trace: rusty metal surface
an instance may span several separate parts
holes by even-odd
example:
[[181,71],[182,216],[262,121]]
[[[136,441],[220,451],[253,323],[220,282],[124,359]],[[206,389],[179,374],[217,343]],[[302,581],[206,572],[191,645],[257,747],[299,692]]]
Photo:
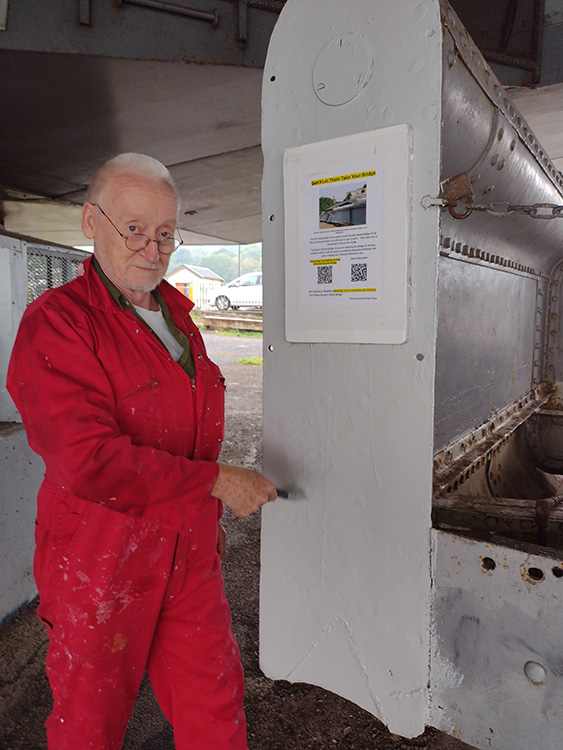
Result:
[[549,547],[553,549],[563,549],[563,512],[560,495],[536,500],[507,497],[479,497],[457,494],[437,496],[434,501],[432,517],[434,527],[443,530],[455,531],[460,534],[487,538],[496,535]]
[[[470,215],[472,209],[474,194],[468,174],[464,172],[447,179],[443,182],[441,188],[441,195],[444,199],[444,203],[448,208],[450,215],[455,219],[463,219]],[[465,203],[465,210],[457,210],[459,199],[464,199]]]
[[563,412],[561,408],[555,409],[544,408],[534,415],[527,425],[527,432],[529,448],[537,466],[543,471],[555,474],[563,474]]
[[444,532],[433,532],[435,562],[434,569],[432,659],[431,678],[431,724],[476,747],[504,750],[556,749],[560,747],[563,730],[561,699],[563,692],[563,623],[561,603],[563,596],[563,555],[555,551],[540,552],[537,547],[516,544],[511,547],[467,539]]
[[435,454],[434,467],[434,481],[435,493],[457,491],[479,468],[483,466],[494,452],[498,450],[517,429],[548,400],[553,390],[552,386],[545,384],[524,396],[497,413],[490,419],[481,423],[474,429],[463,434],[457,439]]

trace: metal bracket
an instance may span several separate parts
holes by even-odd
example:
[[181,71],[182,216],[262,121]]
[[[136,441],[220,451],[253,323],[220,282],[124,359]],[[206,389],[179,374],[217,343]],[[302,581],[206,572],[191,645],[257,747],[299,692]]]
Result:
[[238,40],[241,42],[248,42],[248,4],[247,0],[238,0]]
[[7,28],[8,2],[8,0],[0,0],[0,30],[6,30]]
[[[462,219],[468,217],[471,213],[473,209],[473,205],[474,195],[469,176],[466,171],[450,178],[442,183],[440,196],[444,201],[443,205],[447,206],[451,216],[456,219]],[[459,199],[465,199],[466,203],[466,209],[460,214],[454,210],[458,205]]]
[[219,22],[219,15],[216,9],[210,12],[203,11],[196,9],[188,8],[159,0],[118,0],[118,5],[129,4],[144,7],[206,21],[211,23],[213,27],[217,27]]
[[91,0],[78,0],[78,19],[79,25],[86,26],[90,27],[92,25],[91,8]]

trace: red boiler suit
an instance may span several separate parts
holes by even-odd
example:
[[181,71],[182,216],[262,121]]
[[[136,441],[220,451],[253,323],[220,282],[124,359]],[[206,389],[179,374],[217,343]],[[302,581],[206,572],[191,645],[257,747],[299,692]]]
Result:
[[173,727],[178,750],[245,750],[246,728],[242,705],[243,679],[238,648],[232,635],[216,546],[219,501],[210,494],[218,474],[217,460],[223,436],[224,382],[218,367],[207,358],[202,338],[188,315],[193,304],[164,281],[158,287],[179,329],[190,336],[197,377],[191,379],[147,327],[115,301],[87,260],[83,277],[48,292],[29,306],[21,322],[8,372],[8,388],[22,416],[30,445],[45,461],[46,474],[39,492],[34,570],[40,597],[39,616],[46,623],[50,640],[46,667],[54,697],[54,709],[47,721],[48,746],[58,750],[118,750],[146,667],[160,705]]

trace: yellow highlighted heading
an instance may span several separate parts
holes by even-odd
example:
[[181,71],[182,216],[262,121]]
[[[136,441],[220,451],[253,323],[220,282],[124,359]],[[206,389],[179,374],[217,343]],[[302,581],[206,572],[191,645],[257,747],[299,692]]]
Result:
[[309,261],[314,265],[333,265],[337,263],[342,259],[340,258],[337,258],[333,259],[311,260]]
[[357,292],[361,293],[370,292],[376,292],[376,288],[366,288],[358,289],[360,288],[356,288],[354,289],[333,289],[334,294],[335,293],[348,293]]
[[367,171],[332,177],[315,180],[314,179],[311,183],[312,186],[327,184],[351,180],[354,179],[361,179],[369,177],[372,177],[376,175],[376,170],[369,170]]

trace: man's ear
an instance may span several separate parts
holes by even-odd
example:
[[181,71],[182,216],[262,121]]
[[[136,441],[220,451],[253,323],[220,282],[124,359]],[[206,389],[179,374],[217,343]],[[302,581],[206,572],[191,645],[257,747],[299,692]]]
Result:
[[89,202],[85,202],[82,209],[82,231],[86,238],[91,239],[94,237],[94,211],[95,205]]

